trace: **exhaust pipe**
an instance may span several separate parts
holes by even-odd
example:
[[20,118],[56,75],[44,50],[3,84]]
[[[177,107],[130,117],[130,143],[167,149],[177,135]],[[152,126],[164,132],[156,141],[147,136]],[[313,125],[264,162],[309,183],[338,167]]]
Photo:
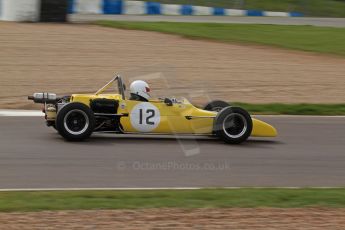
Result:
[[44,104],[49,103],[53,103],[53,104],[57,102],[57,101],[61,99],[62,98],[56,97],[58,96],[54,93],[34,93],[33,96],[28,96],[28,100],[33,100],[35,104],[36,103]]

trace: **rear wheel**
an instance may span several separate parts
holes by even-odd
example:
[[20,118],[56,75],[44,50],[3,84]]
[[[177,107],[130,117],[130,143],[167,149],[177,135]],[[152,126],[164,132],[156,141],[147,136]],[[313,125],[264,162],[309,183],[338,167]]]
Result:
[[238,144],[243,142],[248,139],[251,134],[252,130],[252,120],[248,112],[242,108],[236,107],[226,107],[221,110],[217,115],[215,119],[214,132],[219,138],[223,140],[227,143],[234,144]]
[[203,109],[206,110],[210,111],[214,111],[218,112],[224,108],[230,106],[230,104],[224,101],[219,100],[215,100],[213,101],[212,101],[205,105]]
[[61,136],[65,138],[66,140],[71,141],[81,141],[89,137],[92,133],[94,129],[95,124],[95,120],[94,115],[90,108],[85,105],[81,103],[68,103],[58,112],[56,120],[56,128]]

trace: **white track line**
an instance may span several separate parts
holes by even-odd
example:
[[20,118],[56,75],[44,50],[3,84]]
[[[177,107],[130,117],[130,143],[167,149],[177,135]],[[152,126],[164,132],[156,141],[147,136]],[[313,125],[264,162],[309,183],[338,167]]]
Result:
[[[0,109],[0,118],[1,116],[8,117],[40,117],[44,116],[44,112],[43,114],[40,110],[4,110]],[[328,116],[310,115],[255,115],[252,117],[272,117],[291,118],[299,118],[297,117],[306,118],[345,118],[345,116]]]
[[20,117],[39,117],[44,116],[44,113],[42,111],[36,110],[0,110],[0,116],[13,117],[11,116]]
[[0,189],[0,192],[5,192],[26,191],[118,191],[139,190],[191,190],[212,189],[342,189],[345,187],[166,187],[146,188],[124,187],[122,188],[26,188],[4,189]]

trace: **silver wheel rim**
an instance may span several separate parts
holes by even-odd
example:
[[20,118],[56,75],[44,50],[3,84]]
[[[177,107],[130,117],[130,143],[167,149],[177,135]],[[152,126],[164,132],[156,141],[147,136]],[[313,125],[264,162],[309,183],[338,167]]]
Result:
[[[244,135],[247,130],[248,125],[247,122],[246,118],[241,114],[237,113],[232,113],[228,115],[227,115],[223,121],[223,130],[227,136],[231,138],[236,139]],[[241,131],[236,134],[231,133],[227,130],[231,128],[232,128],[236,125],[234,119],[240,119],[240,122],[242,122],[241,127],[242,125],[242,127]]]
[[[89,119],[87,115],[84,111],[77,109],[75,109],[70,111],[65,115],[64,120],[64,127],[68,133],[69,133],[73,135],[79,135],[83,133],[88,129],[89,125]],[[70,125],[68,119],[73,113],[79,113],[85,120],[85,124],[83,128],[81,130],[77,131],[73,131],[69,126]]]

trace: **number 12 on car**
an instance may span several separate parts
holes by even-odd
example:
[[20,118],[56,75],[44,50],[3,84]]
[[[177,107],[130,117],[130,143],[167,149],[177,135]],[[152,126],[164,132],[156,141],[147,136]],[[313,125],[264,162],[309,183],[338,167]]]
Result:
[[[148,109],[144,111],[143,109],[139,109],[139,124],[143,124],[143,122],[144,120],[144,124],[150,125],[154,125],[155,124],[153,120],[152,122],[152,118],[154,118],[155,114],[155,110],[151,109]],[[144,117],[145,115],[146,119],[144,119]]]

